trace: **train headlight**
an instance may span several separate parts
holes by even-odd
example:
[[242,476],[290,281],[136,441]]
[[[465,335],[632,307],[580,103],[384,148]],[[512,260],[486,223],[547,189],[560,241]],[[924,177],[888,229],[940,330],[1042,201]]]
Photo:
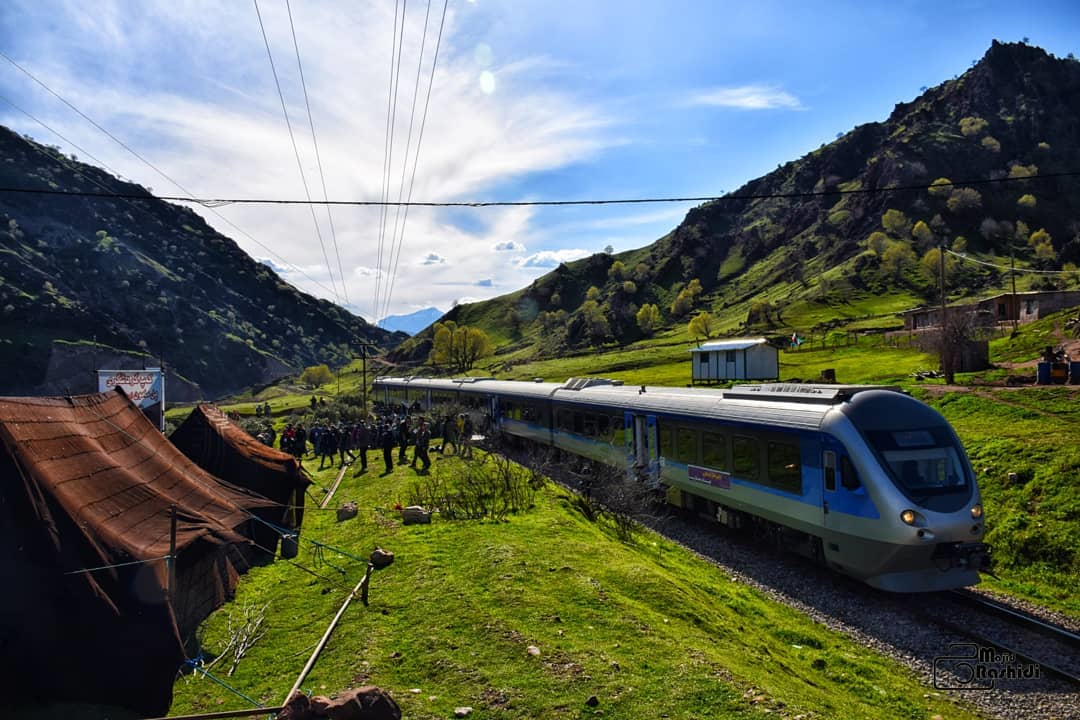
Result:
[[983,514],[983,509],[981,504],[976,504],[971,507],[970,512],[972,519],[980,519]]
[[906,524],[910,526],[915,526],[922,517],[915,510],[907,509],[900,513],[900,519]]

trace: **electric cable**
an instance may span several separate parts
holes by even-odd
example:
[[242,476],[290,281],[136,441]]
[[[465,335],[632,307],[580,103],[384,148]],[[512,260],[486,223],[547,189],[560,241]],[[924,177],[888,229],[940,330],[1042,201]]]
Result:
[[[418,138],[412,173],[409,184],[409,189],[406,199],[405,211],[402,222],[402,236],[404,236],[404,228],[407,221],[409,208],[408,201],[411,201],[422,142],[434,79],[435,70],[437,64],[448,4],[448,0],[444,0],[444,5],[434,53],[425,103]],[[397,258],[394,263],[393,270],[390,277],[390,284],[384,309],[382,314],[383,318],[388,314],[394,288],[401,249],[399,245]],[[425,21],[425,34],[426,32],[426,19]]]
[[956,252],[945,248],[945,252],[964,261],[993,268],[1001,272],[1008,273],[1050,275],[1064,275],[1079,272],[1076,270],[1040,270],[1032,268],[1019,268],[1007,266],[1003,266],[993,263],[976,259],[965,254]]
[[[390,174],[392,169],[394,128],[396,123],[396,115],[397,93],[407,4],[407,0],[400,0],[395,6],[395,21],[391,57],[390,80],[387,111],[386,134],[384,141],[384,158],[382,199],[384,203],[381,209],[375,283],[375,296],[373,302],[373,313],[376,320],[380,302],[380,291],[387,216],[387,207],[386,203],[389,199]],[[401,5],[401,21],[399,32],[397,7]]]
[[291,125],[283,93],[274,62],[265,27],[258,4],[258,0],[253,0],[274,80],[292,146],[305,195],[308,200],[313,222],[331,282],[335,298],[340,303],[340,296],[337,289],[332,270],[314,208],[310,203],[311,197],[295,137]]
[[[311,110],[295,28],[289,0],[285,0],[293,42],[297,60],[299,75],[312,137],[313,145],[324,198],[328,200],[328,195],[323,167]],[[329,226],[339,270],[339,275],[346,306],[349,302],[347,285],[344,278],[344,274],[331,208],[326,206]]]
[[[321,205],[362,207],[383,206],[484,208],[491,207],[541,207],[675,203],[696,202],[747,201],[767,199],[801,199],[850,195],[867,195],[926,190],[930,188],[929,183],[889,187],[772,193],[731,193],[724,195],[628,198],[513,201],[424,201],[332,200],[327,201],[272,198],[196,198],[176,196],[154,195],[154,199],[177,202],[245,204],[258,205]],[[0,192],[109,198],[151,199],[144,195],[56,190],[43,188],[0,187]],[[997,178],[954,181],[948,184],[957,186],[999,184],[1080,177],[1080,171],[1057,172],[1019,178]]]

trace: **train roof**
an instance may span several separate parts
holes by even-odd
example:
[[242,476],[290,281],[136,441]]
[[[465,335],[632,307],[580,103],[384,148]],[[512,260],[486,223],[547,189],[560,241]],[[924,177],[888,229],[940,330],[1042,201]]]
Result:
[[735,386],[729,389],[625,385],[620,382],[595,378],[571,379],[564,383],[515,381],[484,378],[434,379],[430,378],[378,378],[384,384],[419,388],[470,391],[533,399],[551,398],[565,403],[585,406],[596,405],[627,410],[721,418],[734,421],[761,422],[802,429],[818,429],[831,409],[850,400],[858,393],[874,390],[900,392],[895,386],[779,383]]

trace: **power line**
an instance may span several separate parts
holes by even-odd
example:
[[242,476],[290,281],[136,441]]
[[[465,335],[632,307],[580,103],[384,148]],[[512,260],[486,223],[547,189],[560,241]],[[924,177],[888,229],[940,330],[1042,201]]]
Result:
[[292,145],[304,191],[309,203],[309,207],[316,232],[331,282],[335,298],[340,301],[340,296],[338,292],[321,232],[311,200],[310,194],[298,148],[289,118],[283,93],[273,60],[272,54],[259,8],[257,0],[253,0],[272,72],[286,123],[290,140]]
[[[410,201],[412,197],[419,157],[433,85],[435,71],[437,64],[448,4],[448,0],[444,0],[444,4],[432,64],[431,71],[418,138],[416,152],[406,200]],[[395,261],[383,315],[388,314],[393,292],[401,247],[399,246],[397,259]],[[402,236],[404,236],[404,228],[407,221],[409,207],[406,203],[402,224]],[[426,33],[426,18],[425,20],[425,35]]]
[[[301,60],[290,3],[286,0],[286,5],[298,67],[313,143],[315,155],[325,201],[328,197],[326,183],[309,100]],[[341,280],[343,293],[347,305],[349,302],[347,287],[345,281],[343,268],[332,215],[331,208],[327,205],[326,210]]]
[[[881,194],[925,190],[931,187],[942,187],[944,183],[861,189],[831,190],[779,193],[732,193],[725,195],[678,197],[514,201],[442,201],[316,200],[253,198],[201,198],[155,195],[154,199],[177,202],[272,205],[319,205],[369,207],[373,206],[450,207],[484,208],[491,207],[570,206],[735,201],[770,199],[797,199],[851,195]],[[150,199],[145,195],[121,193],[97,193],[85,191],[70,191],[39,188],[0,187],[1,192],[90,197]],[[1003,178],[954,181],[947,184],[958,186],[1022,182],[1080,177],[1080,171],[1034,175],[1022,178]]]
[[[395,21],[392,38],[392,44],[386,127],[384,142],[384,155],[382,199],[384,204],[381,208],[375,283],[375,296],[373,300],[373,313],[377,320],[380,301],[380,289],[388,205],[385,204],[389,197],[390,174],[392,169],[394,127],[396,123],[396,103],[407,4],[407,0],[400,0],[395,5]],[[401,7],[400,32],[398,21],[398,6]]]
[[1062,270],[1058,271],[1040,270],[1029,268],[1018,268],[1000,265],[986,261],[979,260],[962,253],[958,253],[949,249],[945,249],[945,252],[964,261],[993,268],[1003,272],[1023,274],[1056,275],[1062,275],[1076,273],[1076,270]]

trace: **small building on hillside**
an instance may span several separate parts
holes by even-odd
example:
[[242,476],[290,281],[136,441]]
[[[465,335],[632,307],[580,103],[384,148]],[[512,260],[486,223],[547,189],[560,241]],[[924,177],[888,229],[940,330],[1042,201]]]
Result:
[[704,343],[690,350],[692,357],[692,383],[697,384],[706,384],[736,380],[775,380],[779,378],[779,349],[773,346],[764,338],[734,338]]
[[[972,326],[994,326],[998,324],[1015,322],[1022,324],[1037,320],[1049,314],[1071,307],[1080,306],[1080,291],[1026,291],[1015,293],[1004,293],[985,299],[962,304],[949,305],[947,310],[950,314],[956,312],[970,317]],[[912,309],[898,314],[904,319],[904,330],[911,332],[940,327],[941,321],[941,306],[926,306]]]

